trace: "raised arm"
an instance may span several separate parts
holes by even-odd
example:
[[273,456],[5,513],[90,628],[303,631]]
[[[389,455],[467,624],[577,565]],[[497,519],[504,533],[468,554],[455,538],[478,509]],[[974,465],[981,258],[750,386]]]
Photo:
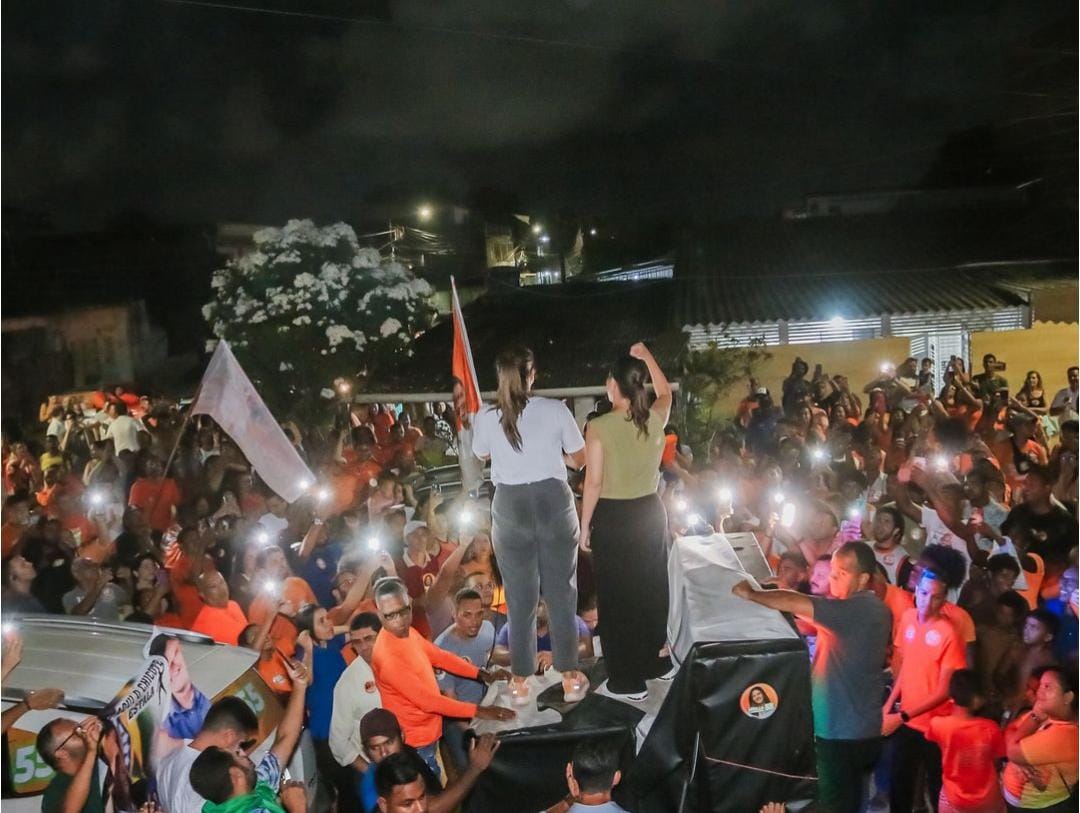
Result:
[[668,380],[651,352],[644,343],[638,342],[631,347],[629,353],[633,357],[643,361],[647,366],[656,396],[652,409],[662,416],[665,424],[667,421],[672,403],[672,389]]
[[286,670],[293,684],[283,717],[278,726],[275,741],[271,750],[282,766],[287,764],[296,746],[302,731],[305,706],[305,697],[307,688],[312,678],[312,670],[308,664],[286,660]]

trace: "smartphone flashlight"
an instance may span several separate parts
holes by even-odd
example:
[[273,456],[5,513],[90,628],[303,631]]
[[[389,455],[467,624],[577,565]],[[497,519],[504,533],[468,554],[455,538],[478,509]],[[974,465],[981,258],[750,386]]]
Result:
[[790,502],[784,504],[781,515],[781,524],[786,528],[792,527],[794,523],[796,514],[796,508],[795,504]]

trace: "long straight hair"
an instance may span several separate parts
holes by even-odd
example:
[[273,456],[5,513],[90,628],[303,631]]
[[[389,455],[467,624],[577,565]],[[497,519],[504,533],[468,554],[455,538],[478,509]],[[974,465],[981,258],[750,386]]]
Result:
[[617,360],[610,369],[609,376],[615,383],[621,395],[629,400],[627,420],[633,422],[637,426],[639,436],[647,436],[650,405],[646,384],[649,376],[647,365],[642,361],[627,355]]
[[500,422],[507,440],[515,451],[521,452],[522,441],[518,425],[518,421],[528,401],[529,395],[529,386],[528,379],[534,364],[534,357],[531,350],[522,346],[513,346],[502,351],[496,358],[496,368],[498,383],[496,398],[496,405],[500,412]]

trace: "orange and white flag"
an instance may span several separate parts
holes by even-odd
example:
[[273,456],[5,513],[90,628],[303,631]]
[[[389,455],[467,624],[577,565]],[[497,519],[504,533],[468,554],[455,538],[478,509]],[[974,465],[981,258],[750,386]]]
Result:
[[[454,279],[451,277],[453,331],[452,375],[462,382],[465,395],[465,411],[471,416],[480,412],[481,404],[480,391],[469,340]],[[461,429],[459,416],[457,429]]]

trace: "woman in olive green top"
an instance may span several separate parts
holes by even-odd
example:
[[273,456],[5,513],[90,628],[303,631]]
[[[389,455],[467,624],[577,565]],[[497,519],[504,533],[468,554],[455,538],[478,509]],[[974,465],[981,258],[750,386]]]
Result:
[[[613,411],[590,422],[586,434],[586,462],[580,542],[581,549],[592,552],[597,594],[599,630],[608,676],[608,690],[629,700],[641,700],[647,696],[646,679],[664,675],[671,663],[657,655],[665,643],[668,601],[666,535],[668,518],[657,493],[660,461],[665,439],[663,429],[668,420],[672,399],[670,385],[649,350],[640,342],[614,365],[605,383]],[[646,383],[651,378],[657,398],[650,408]]]

